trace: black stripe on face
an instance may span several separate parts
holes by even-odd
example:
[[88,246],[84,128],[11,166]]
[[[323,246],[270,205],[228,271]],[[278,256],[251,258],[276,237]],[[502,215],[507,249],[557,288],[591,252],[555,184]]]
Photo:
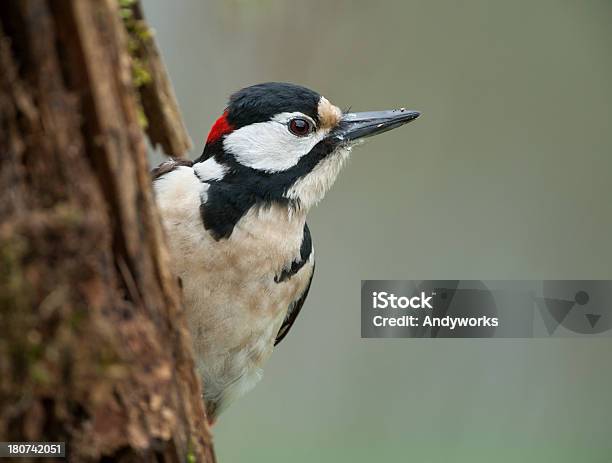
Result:
[[204,226],[216,240],[229,238],[237,222],[255,205],[268,205],[272,204],[289,205],[290,201],[286,196],[287,191],[298,180],[312,171],[320,161],[324,159],[339,146],[333,137],[327,137],[320,142],[306,155],[301,158],[296,165],[285,171],[268,173],[247,167],[234,160],[232,156],[225,153],[218,153],[218,161],[228,167],[228,172],[221,181],[206,181],[209,185],[206,201],[201,203],[200,210]]
[[310,232],[306,223],[304,226],[303,238],[300,250],[300,260],[291,262],[291,267],[283,269],[280,275],[275,276],[274,280],[277,284],[283,282],[289,279],[299,271],[305,264],[308,260],[312,251],[312,242]]

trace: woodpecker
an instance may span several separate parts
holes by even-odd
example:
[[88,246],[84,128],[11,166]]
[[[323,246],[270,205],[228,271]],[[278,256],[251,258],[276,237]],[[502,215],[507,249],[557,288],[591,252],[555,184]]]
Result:
[[403,109],[358,113],[344,112],[318,93],[298,85],[274,82],[250,86],[232,94],[225,110],[210,129],[202,155],[194,161],[172,160],[163,163],[153,170],[154,191],[169,244],[174,272],[181,280],[187,317],[196,358],[196,367],[204,386],[204,398],[209,419],[213,422],[225,407],[253,387],[262,376],[262,367],[275,347],[289,332],[302,308],[310,287],[315,267],[313,242],[306,221],[307,212],[321,200],[332,185],[354,146],[365,138],[403,125],[417,118],[420,113]]

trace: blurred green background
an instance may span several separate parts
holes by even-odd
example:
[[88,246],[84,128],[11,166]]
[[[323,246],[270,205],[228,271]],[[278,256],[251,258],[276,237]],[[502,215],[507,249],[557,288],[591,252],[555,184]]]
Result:
[[[555,0],[521,1],[260,1],[144,0],[146,14],[156,33],[195,147],[190,157],[200,154],[209,128],[222,111],[228,95],[243,86],[269,80],[291,81],[313,88],[340,106],[358,111],[404,107],[421,110],[424,116],[411,125],[376,138],[354,151],[351,161],[324,202],[311,213],[309,221],[317,254],[317,270],[308,301],[290,335],[276,350],[259,386],[227,411],[214,430],[219,462],[359,462],[382,461],[449,462],[612,462],[612,339],[454,340],[360,340],[360,279],[611,279],[612,191],[612,2]],[[152,163],[162,158],[152,153]]]

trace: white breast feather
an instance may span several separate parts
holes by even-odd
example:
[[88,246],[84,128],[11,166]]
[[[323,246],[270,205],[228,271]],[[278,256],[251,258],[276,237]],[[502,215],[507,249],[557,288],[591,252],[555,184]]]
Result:
[[261,377],[261,366],[273,351],[273,343],[291,302],[300,297],[309,282],[313,266],[311,260],[286,282],[276,283],[273,279],[287,263],[299,258],[306,213],[294,212],[290,215],[285,207],[257,207],[250,210],[236,225],[229,239],[215,240],[204,227],[200,214],[200,202],[205,199],[209,186],[198,179],[191,167],[179,167],[155,181],[155,191],[169,243],[175,272],[182,279],[184,300],[189,327],[192,335],[198,371],[203,378],[205,399],[216,401],[221,408],[254,386]]

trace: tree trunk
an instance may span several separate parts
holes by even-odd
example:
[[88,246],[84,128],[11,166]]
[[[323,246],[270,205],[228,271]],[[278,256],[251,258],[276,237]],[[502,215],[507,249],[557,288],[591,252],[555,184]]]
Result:
[[[156,93],[172,100],[167,81],[160,92],[151,89],[150,79],[159,79],[160,60],[143,64],[143,51],[133,46],[130,25],[119,18],[128,16],[134,0],[96,0],[13,0],[0,3],[0,441],[65,441],[70,461],[215,461],[176,279],[169,273],[167,249],[154,203],[147,165],[141,115],[155,122],[150,132],[168,131],[156,139],[164,146],[185,151],[189,140],[181,134],[182,124],[177,112],[159,110],[174,103],[150,101]],[[145,91],[134,80],[135,62],[146,67]],[[136,35],[151,46],[152,40],[136,28]]]

